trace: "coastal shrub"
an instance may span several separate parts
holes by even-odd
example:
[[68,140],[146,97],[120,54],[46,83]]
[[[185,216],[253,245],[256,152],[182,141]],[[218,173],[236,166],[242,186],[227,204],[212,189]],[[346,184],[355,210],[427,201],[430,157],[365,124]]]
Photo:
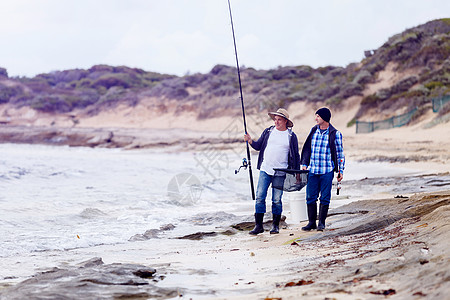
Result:
[[369,73],[373,75],[378,72],[384,69],[387,63],[382,61],[374,61],[374,63],[371,63],[365,66],[365,68]]
[[30,105],[31,102],[33,98],[33,96],[27,93],[25,93],[17,95],[9,100],[9,103],[14,105],[18,107],[22,107],[25,106]]
[[337,94],[340,90],[340,86],[338,85],[330,85],[322,84],[319,88],[315,94],[319,99],[319,100],[322,99],[324,100],[329,98]]
[[376,93],[377,98],[381,100],[383,100],[388,99],[391,95],[391,90],[388,88],[385,88],[378,90]]
[[291,99],[293,100],[291,101],[296,101],[305,100],[303,99],[307,98],[307,93],[304,91],[301,90],[296,92],[290,94],[290,95],[287,96]]
[[113,67],[106,65],[96,65],[88,69],[88,73],[87,78],[91,78],[89,79],[95,80],[104,75],[113,73],[114,69]]
[[61,83],[70,83],[78,81],[84,78],[89,74],[86,70],[78,69],[74,69],[72,70],[58,71],[54,71],[48,74],[47,78],[51,78],[51,81],[52,85],[57,85]]
[[354,118],[347,123],[347,127],[350,127],[356,124],[356,118]]
[[[215,75],[224,75],[231,72],[236,72],[236,68],[231,67],[224,65],[223,65],[220,64],[215,66],[211,69],[210,74]],[[242,69],[244,69],[244,67],[239,68]]]
[[326,66],[324,67],[319,67],[315,70],[318,71],[321,75],[325,75],[327,74],[331,71],[332,71],[337,68],[333,66]]
[[39,95],[33,99],[30,106],[34,109],[45,112],[49,112],[64,113],[71,111],[71,108],[69,103],[67,103],[65,99],[59,96],[51,95]]
[[7,69],[3,68],[0,67],[0,76],[5,77],[7,78],[8,76]]
[[436,98],[444,96],[450,94],[450,86],[448,85],[444,86],[442,86],[436,87],[430,91],[429,96],[431,98]]
[[129,88],[133,86],[133,78],[130,76],[126,74],[105,74],[93,82],[91,86],[95,88],[99,86],[102,86],[106,88],[106,89],[110,89],[112,87],[116,87]]
[[419,89],[418,90],[414,90],[401,93],[395,95],[389,98],[389,102],[394,102],[400,99],[411,99],[420,98],[425,96],[428,94],[424,91]]
[[424,85],[427,89],[432,90],[438,87],[442,87],[445,85],[442,82],[438,81],[433,81],[429,82],[424,84]]
[[35,93],[37,94],[41,93],[45,93],[51,90],[51,87],[45,78],[39,77],[37,76],[30,79],[31,78],[25,78],[23,77],[18,79],[19,82],[23,84],[30,89]]
[[439,64],[446,60],[450,55],[450,43],[448,39],[448,34],[446,34],[444,40],[440,40],[436,38],[430,41],[427,45],[423,46],[420,50],[414,52],[411,56],[405,63],[408,67],[412,67],[423,66],[427,65],[431,62],[435,62]]
[[114,71],[114,67],[106,65],[95,65],[88,69],[88,71],[90,74],[97,73],[103,73],[101,74],[108,73],[113,73]]
[[182,99],[188,97],[189,95],[188,91],[185,88],[179,87],[171,90],[170,95],[169,93],[170,98],[178,99]]
[[23,93],[23,89],[19,86],[6,86],[2,84],[0,84],[0,104],[2,103],[6,103],[10,101],[10,99]]
[[253,94],[258,94],[264,87],[265,86],[263,82],[257,81],[259,82],[254,83],[250,88],[250,93]]
[[333,107],[335,107],[341,104],[343,100],[342,98],[338,97],[333,97],[331,98],[326,100],[325,104],[328,106]]
[[280,81],[280,80],[293,79],[306,78],[312,75],[313,71],[314,70],[310,67],[304,66],[301,66],[297,67],[278,67],[278,68],[274,70],[270,70],[269,72],[271,75],[273,80]]
[[39,74],[35,77],[34,78],[35,81],[38,81],[42,83],[44,82],[51,86],[53,86],[57,84],[57,82],[53,75],[49,73],[45,73],[47,74]]
[[329,77],[334,78],[344,75],[346,73],[346,69],[342,67],[338,67],[331,69],[327,74],[327,76],[331,76]]
[[86,88],[84,89],[78,90],[73,97],[74,97],[75,101],[72,101],[71,103],[72,108],[84,108],[90,105],[94,104],[99,100],[100,96],[95,89],[90,89]]
[[368,105],[373,105],[377,103],[380,99],[377,95],[378,94],[374,94],[367,96],[362,99],[361,104]]
[[91,79],[87,78],[84,78],[78,81],[72,82],[71,81],[71,86],[73,86],[75,88],[88,88],[92,86],[93,82]]
[[143,93],[147,96],[160,97],[164,97],[174,99],[181,99],[187,97],[189,94],[185,88],[187,85],[185,79],[181,78],[176,78],[164,81],[157,84],[151,89]]
[[113,87],[109,89],[108,90],[104,95],[99,98],[99,103],[110,102],[116,101],[120,100],[121,97],[125,95],[126,91],[124,88],[120,87]]
[[348,98],[355,95],[361,95],[361,94],[363,90],[363,86],[360,86],[362,85],[355,83],[352,82],[348,83],[343,86],[339,95],[343,98]]
[[372,81],[372,74],[367,70],[362,70],[357,74],[353,80],[353,83],[360,84],[366,84]]
[[198,73],[193,75],[185,76],[183,77],[186,82],[187,85],[192,87],[200,85],[207,80],[207,75],[206,75]]
[[236,87],[227,85],[223,85],[218,88],[213,90],[212,92],[214,96],[222,97],[225,96],[230,96],[237,93],[239,91]]
[[392,86],[391,89],[390,88],[392,94],[396,94],[397,93],[406,91],[412,86],[418,82],[418,77],[416,76],[411,76],[401,80]]

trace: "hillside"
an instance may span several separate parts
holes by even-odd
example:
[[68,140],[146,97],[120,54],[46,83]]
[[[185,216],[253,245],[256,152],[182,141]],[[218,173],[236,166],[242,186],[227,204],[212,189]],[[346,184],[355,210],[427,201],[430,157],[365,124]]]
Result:
[[[206,74],[194,74],[181,77],[151,72],[124,66],[97,65],[87,70],[79,69],[56,71],[31,78],[21,77],[8,77],[7,70],[0,68],[0,120],[1,124],[76,127],[91,127],[114,126],[114,122],[102,123],[102,115],[109,112],[123,111],[121,124],[129,122],[128,127],[142,127],[149,117],[165,115],[175,117],[188,113],[194,121],[227,116],[235,116],[240,112],[239,92],[236,68],[219,64]],[[241,73],[247,112],[251,114],[302,103],[314,106],[326,105],[337,111],[352,106],[355,112],[347,121],[351,125],[355,119],[366,120],[379,120],[417,107],[416,118],[430,110],[432,98],[450,94],[450,18],[432,21],[407,30],[390,38],[378,49],[364,52],[366,57],[360,62],[351,64],[345,67],[333,66],[314,68],[307,66],[287,66],[269,70],[258,70],[242,67]],[[439,115],[449,113],[448,105]]]

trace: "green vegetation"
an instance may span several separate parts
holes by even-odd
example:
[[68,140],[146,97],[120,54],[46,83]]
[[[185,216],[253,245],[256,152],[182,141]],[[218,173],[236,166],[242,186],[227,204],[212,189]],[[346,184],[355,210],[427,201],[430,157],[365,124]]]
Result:
[[438,87],[442,87],[445,85],[442,82],[438,81],[433,81],[429,82],[424,84],[424,85],[427,89],[432,90]]
[[351,127],[356,124],[356,118],[354,118],[347,123],[347,127]]

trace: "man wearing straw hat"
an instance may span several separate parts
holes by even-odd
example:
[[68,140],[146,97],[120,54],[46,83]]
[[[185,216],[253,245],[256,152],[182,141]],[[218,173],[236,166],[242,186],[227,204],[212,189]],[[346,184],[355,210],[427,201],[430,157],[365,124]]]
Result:
[[[333,172],[338,173],[337,180],[339,183],[343,178],[343,173],[345,165],[345,157],[343,151],[342,134],[330,124],[331,114],[329,108],[323,107],[316,111],[315,118],[317,125],[312,128],[302,148],[301,159],[302,169],[309,169],[308,181],[306,189],[306,197],[308,217],[309,223],[300,229],[307,231],[314,229],[322,232],[325,228],[325,221],[327,217],[331,196],[331,192],[333,176]],[[317,201],[320,193],[319,222],[316,226],[317,212]]]
[[[257,168],[260,172],[259,177],[256,194],[255,213],[255,228],[249,233],[255,235],[264,232],[263,223],[263,218],[266,211],[266,198],[268,189],[270,184],[275,185],[275,183],[279,186],[279,181],[284,181],[285,176],[277,176],[273,168],[286,168],[299,169],[300,165],[300,159],[298,147],[298,140],[296,134],[292,131],[293,123],[289,118],[289,115],[286,109],[280,108],[275,112],[269,112],[268,115],[274,120],[274,125],[265,129],[257,141],[253,140],[248,133],[244,136],[244,140],[249,142],[252,148],[259,151]],[[279,233],[279,226],[282,210],[282,203],[281,201],[283,190],[272,187],[272,207],[273,223],[270,233],[275,234]]]

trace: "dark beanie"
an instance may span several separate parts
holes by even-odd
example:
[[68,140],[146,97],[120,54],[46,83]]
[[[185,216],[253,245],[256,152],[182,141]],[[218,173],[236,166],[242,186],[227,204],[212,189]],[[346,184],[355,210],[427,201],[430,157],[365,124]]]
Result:
[[329,123],[331,118],[331,113],[329,109],[325,107],[318,109],[316,113],[317,114],[324,120],[324,121]]

